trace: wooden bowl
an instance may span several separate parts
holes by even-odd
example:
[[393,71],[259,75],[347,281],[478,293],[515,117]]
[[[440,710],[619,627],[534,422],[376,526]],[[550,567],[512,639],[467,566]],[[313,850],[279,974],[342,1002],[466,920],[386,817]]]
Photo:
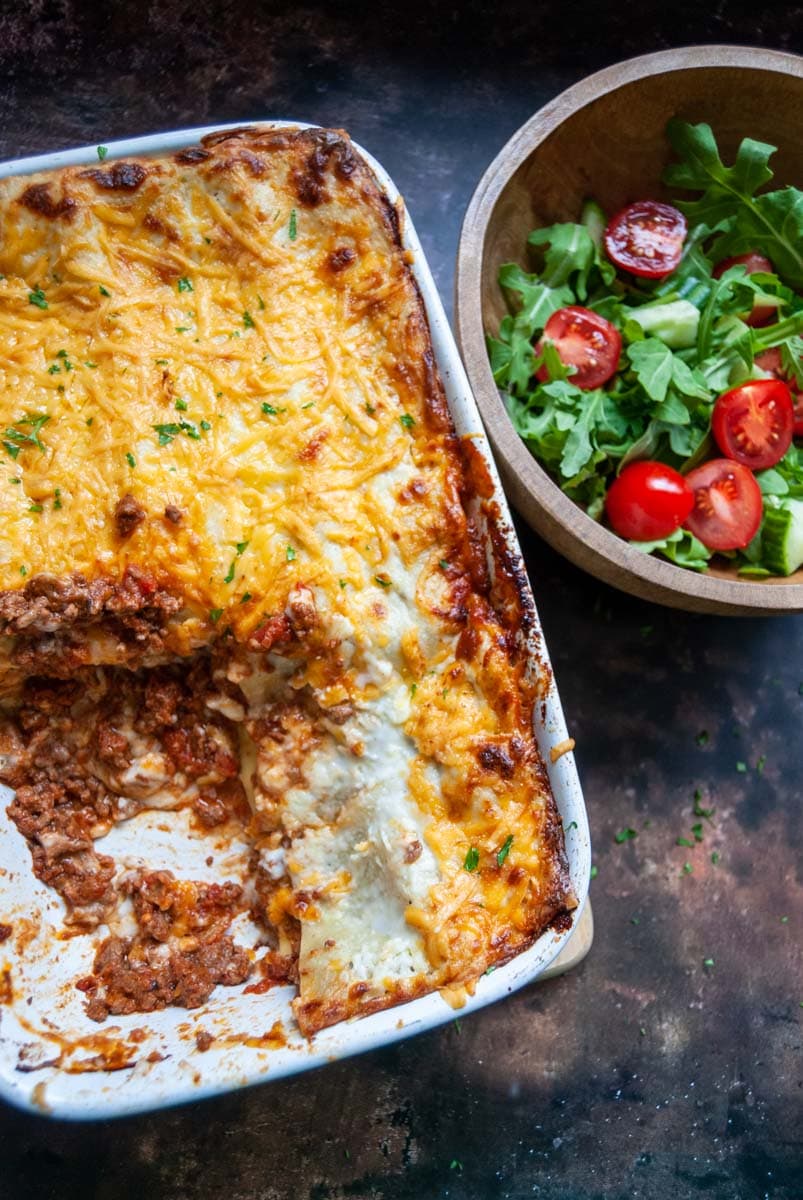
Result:
[[539,111],[511,138],[482,177],[467,209],[458,249],[455,304],[457,334],[467,371],[513,505],[536,531],[572,562],[604,581],[642,598],[693,611],[748,615],[803,611],[803,570],[784,580],[749,581],[738,577],[735,567],[714,567],[702,575],[642,553],[592,519],[560,490],[529,452],[511,424],[489,369],[484,334],[496,331],[507,306],[496,279],[500,265],[511,260],[526,266],[526,237],[533,228],[578,219],[584,199],[594,196],[608,213],[644,196],[667,198],[659,180],[670,155],[664,131],[671,116],[711,123],[726,161],[731,161],[741,138],[748,135],[780,147],[772,160],[776,185],[803,185],[803,58],[767,50],[710,45],[668,51],[635,58],[602,71],[571,87]]

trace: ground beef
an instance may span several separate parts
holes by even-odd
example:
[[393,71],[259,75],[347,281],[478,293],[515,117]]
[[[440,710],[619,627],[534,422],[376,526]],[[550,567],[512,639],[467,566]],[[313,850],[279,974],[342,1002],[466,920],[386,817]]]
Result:
[[129,537],[140,524],[145,520],[147,515],[146,511],[135,499],[131,493],[126,493],[116,504],[113,516],[116,530],[119,537],[124,539]]
[[[198,791],[189,798],[203,826],[212,827],[235,817],[246,821],[248,806],[239,776],[239,752],[235,729],[222,715],[205,707],[205,698],[214,695],[209,655],[201,655],[194,662],[135,673],[110,667],[85,671],[73,680],[28,679],[16,718],[0,731],[0,779],[17,790],[8,813],[30,846],[36,876],[60,893],[68,907],[67,923],[90,929],[106,919],[117,904],[114,860],[98,852],[95,843],[118,819],[132,817],[167,786],[174,786],[180,795],[194,780]],[[164,777],[137,768],[139,760],[163,761]]]
[[207,884],[176,880],[170,872],[162,871],[126,879],[122,889],[131,896],[138,930],[134,938],[109,937],[99,946],[91,975],[76,984],[88,997],[86,1010],[91,1019],[102,1021],[108,1016],[152,1011],[172,1005],[194,1008],[204,1003],[218,984],[232,986],[246,981],[252,969],[248,953],[234,942],[227,930],[234,916],[244,909],[242,889],[234,884]]

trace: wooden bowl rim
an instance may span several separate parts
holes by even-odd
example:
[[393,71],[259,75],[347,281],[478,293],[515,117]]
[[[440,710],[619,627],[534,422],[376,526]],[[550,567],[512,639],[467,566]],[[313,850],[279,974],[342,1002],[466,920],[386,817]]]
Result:
[[617,574],[629,574],[672,602],[671,596],[689,598],[696,608],[721,611],[777,613],[803,610],[803,583],[779,582],[775,579],[757,581],[700,574],[640,552],[588,516],[576,503],[568,498],[529,452],[514,430],[496,387],[487,358],[481,300],[482,263],[487,226],[499,196],[522,164],[566,119],[603,96],[644,78],[685,70],[743,68],[803,78],[803,57],[780,51],[729,45],[702,45],[656,52],[616,63],[576,83],[542,107],[512,135],[483,174],[469,202],[461,228],[455,274],[455,322],[458,341],[470,382],[494,449],[531,500],[587,550],[597,562],[608,560],[614,570],[606,576],[615,583]]

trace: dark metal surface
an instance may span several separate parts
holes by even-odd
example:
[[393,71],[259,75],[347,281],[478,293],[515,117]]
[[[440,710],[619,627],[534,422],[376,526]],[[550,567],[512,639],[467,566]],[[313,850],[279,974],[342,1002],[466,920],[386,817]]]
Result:
[[[803,883],[800,779],[803,762],[803,618],[725,621],[670,613],[613,593],[573,570],[523,529],[523,542],[583,776],[600,872],[591,887],[598,931],[591,955],[573,974],[529,989],[475,1016],[402,1045],[292,1080],[169,1112],[103,1125],[55,1124],[0,1108],[0,1194],[4,1197],[290,1200],[540,1197],[544,1200],[676,1200],[703,1195],[721,1200],[799,1200],[803,1195],[803,1068],[801,1064]],[[453,258],[462,211],[482,170],[511,132],[545,100],[590,71],[629,55],[697,41],[757,44],[799,51],[803,46],[803,10],[799,5],[643,0],[640,6],[444,3],[279,6],[190,2],[89,5],[68,0],[0,1],[0,158],[185,125],[274,115],[344,126],[386,166],[405,195],[445,299],[450,300]],[[688,848],[675,842],[700,819],[703,839]],[[712,818],[693,816],[695,788]],[[638,836],[617,845],[615,834],[629,827]]]

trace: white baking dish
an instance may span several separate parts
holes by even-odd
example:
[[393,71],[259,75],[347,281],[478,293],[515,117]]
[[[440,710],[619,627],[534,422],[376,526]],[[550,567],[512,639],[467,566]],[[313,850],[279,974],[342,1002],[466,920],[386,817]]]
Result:
[[[244,994],[242,989],[218,988],[202,1009],[171,1008],[155,1014],[113,1018],[101,1026],[87,1019],[75,980],[90,972],[95,947],[92,937],[60,938],[63,902],[33,876],[28,846],[4,812],[11,793],[0,787],[0,921],[14,926],[14,935],[0,946],[0,1024],[0,1096],[19,1107],[65,1119],[108,1118],[202,1098],[262,1080],[276,1079],[393,1042],[453,1019],[455,1013],[438,994],[322,1031],[309,1043],[296,1031],[290,1006],[291,988],[275,989],[264,994]],[[566,752],[552,765],[549,751],[568,736],[537,618],[530,649],[542,666],[550,687],[538,712],[536,733],[563,820],[572,881],[580,904],[573,917],[575,927],[587,896],[590,868],[589,830],[573,755]],[[438,294],[413,226],[405,215],[402,232],[428,314],[435,354],[458,434],[471,436],[489,463],[514,560],[521,554],[476,407]],[[112,830],[103,846],[121,864],[137,860],[190,877],[211,877],[203,862],[210,851],[210,835],[194,838],[185,815],[150,811]],[[566,944],[573,930],[546,933],[527,951],[481,980],[460,1016],[502,998],[536,979]],[[167,153],[195,143],[204,135],[236,125],[176,131],[109,144],[108,158]],[[98,161],[95,145],[1,164],[0,177]],[[238,858],[235,846],[214,855],[219,878],[237,878]],[[393,203],[399,199],[394,183],[371,156],[360,150]],[[214,1035],[215,1041],[203,1052],[195,1042],[199,1030]],[[246,941],[250,932],[245,923],[238,928]],[[273,126],[300,125],[294,122],[267,122]]]

